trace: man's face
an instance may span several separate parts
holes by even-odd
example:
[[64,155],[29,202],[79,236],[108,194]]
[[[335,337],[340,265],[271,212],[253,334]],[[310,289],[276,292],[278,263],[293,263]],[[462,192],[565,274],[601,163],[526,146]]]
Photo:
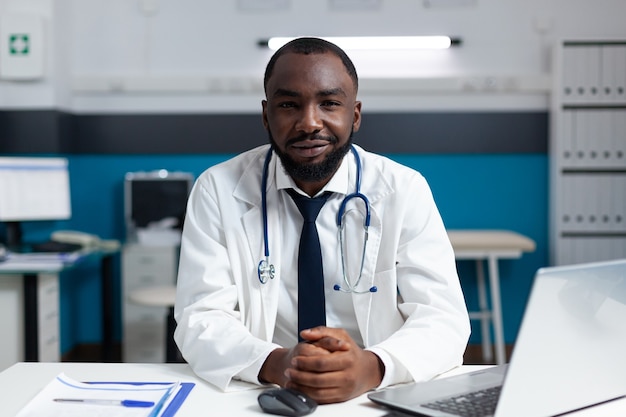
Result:
[[349,148],[352,132],[359,130],[361,103],[357,101],[355,87],[340,58],[331,53],[317,54],[303,54],[287,53],[278,59],[266,88],[267,100],[262,101],[263,111],[263,121],[275,150],[280,157],[288,173],[302,190],[317,192],[332,176]]

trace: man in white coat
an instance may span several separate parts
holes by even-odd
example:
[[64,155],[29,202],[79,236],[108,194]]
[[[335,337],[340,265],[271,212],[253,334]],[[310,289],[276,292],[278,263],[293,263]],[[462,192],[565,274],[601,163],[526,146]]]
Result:
[[[262,119],[271,143],[246,152],[203,172],[190,194],[182,238],[175,310],[177,325],[174,337],[186,361],[200,377],[225,390],[251,384],[275,384],[304,392],[320,403],[342,402],[372,390],[402,382],[426,380],[461,364],[470,331],[467,311],[457,275],[453,251],[427,182],[418,172],[354,145],[352,137],[361,124],[361,101],[357,101],[358,79],[354,66],[342,49],[318,38],[298,38],[278,50],[267,65],[264,82],[266,97],[262,102]],[[321,244],[326,320],[321,325],[298,331],[298,249],[303,220],[290,192],[309,197],[328,196],[315,222]],[[343,200],[358,191],[366,198],[352,198],[347,203],[341,220],[345,227],[339,231],[336,218]],[[363,231],[366,208],[370,213],[369,231]]]

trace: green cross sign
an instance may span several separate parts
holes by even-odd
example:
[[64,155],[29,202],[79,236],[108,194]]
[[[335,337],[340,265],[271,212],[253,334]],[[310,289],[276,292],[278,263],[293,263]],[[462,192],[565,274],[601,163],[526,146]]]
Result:
[[30,50],[29,34],[9,34],[9,51],[10,55],[28,55]]

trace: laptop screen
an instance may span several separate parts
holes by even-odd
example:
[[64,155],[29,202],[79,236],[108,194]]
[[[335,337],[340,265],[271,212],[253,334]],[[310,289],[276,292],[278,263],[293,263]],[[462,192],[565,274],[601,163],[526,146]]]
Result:
[[510,363],[496,412],[496,416],[516,416],[523,409],[522,415],[554,415],[626,395],[626,297],[626,260],[611,261],[540,269],[537,273]]

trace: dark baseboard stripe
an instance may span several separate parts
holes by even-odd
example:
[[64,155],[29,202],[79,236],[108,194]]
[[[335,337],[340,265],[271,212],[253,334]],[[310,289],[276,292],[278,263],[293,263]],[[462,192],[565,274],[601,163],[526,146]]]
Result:
[[[261,114],[74,114],[53,110],[12,111],[0,111],[0,153],[5,154],[152,154],[221,154],[238,153],[267,142],[267,134],[262,125]],[[425,112],[403,113],[364,113],[360,131],[355,134],[355,142],[371,151],[389,154],[490,154],[547,153],[548,139],[548,112]]]

